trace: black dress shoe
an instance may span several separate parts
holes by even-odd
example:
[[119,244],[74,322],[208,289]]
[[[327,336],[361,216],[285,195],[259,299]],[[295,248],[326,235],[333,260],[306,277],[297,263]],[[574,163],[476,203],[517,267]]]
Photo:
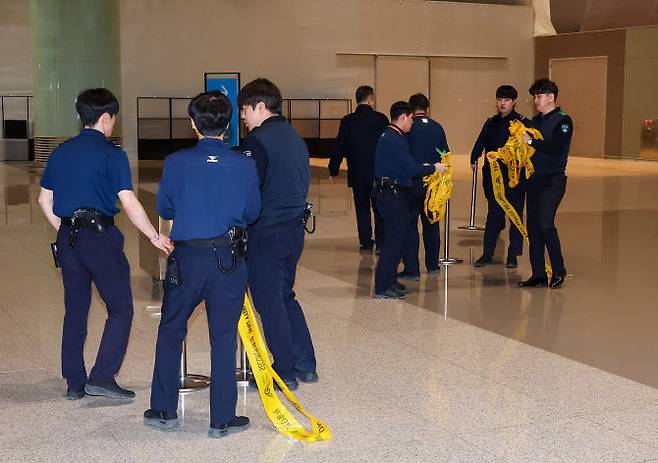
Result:
[[[291,392],[295,390],[300,386],[296,379],[286,379],[282,378],[284,383]],[[249,386],[254,389],[258,388],[257,382],[254,377],[249,380]],[[273,381],[275,390],[281,391],[281,389],[276,381]]]
[[166,412],[149,409],[144,412],[144,424],[148,426],[155,427],[164,430],[170,430],[174,429],[178,427],[178,417],[176,412]]
[[359,251],[360,253],[371,254],[373,250],[373,245],[360,245],[359,247]]
[[398,272],[397,276],[400,280],[401,279],[413,281],[419,281],[420,279],[420,273],[408,272],[409,271]]
[[483,267],[487,265],[489,265],[493,263],[493,258],[489,256],[482,255],[481,257],[476,260],[473,264],[473,267]]
[[134,391],[125,389],[119,386],[113,379],[111,382],[101,383],[86,382],[85,389],[86,394],[92,396],[103,396],[114,399],[131,399],[135,397]]
[[564,282],[566,278],[566,271],[561,271],[563,272],[558,272],[553,274],[550,280],[549,284],[550,288],[555,289],[561,287]]
[[393,284],[391,287],[399,292],[406,293],[406,291],[407,287],[403,284],[397,281],[393,283]]
[[68,387],[67,390],[66,398],[69,400],[80,400],[86,395],[85,390],[83,385],[81,388],[74,388]]
[[250,422],[248,418],[244,416],[236,416],[228,423],[217,426],[211,423],[209,431],[208,436],[212,438],[220,438],[230,434],[238,432],[243,431],[249,428],[249,424]]
[[405,293],[397,290],[395,288],[391,287],[390,287],[383,293],[375,293],[375,298],[378,299],[404,299],[405,297]]
[[519,267],[518,266],[518,264],[517,257],[512,255],[511,255],[507,257],[506,266],[506,268],[510,268],[510,269]]
[[304,371],[296,370],[295,373],[297,379],[304,383],[314,383],[318,382],[319,377],[318,376],[316,372],[317,371],[310,371],[306,372]]
[[522,287],[546,287],[548,284],[548,278],[546,277],[539,277],[531,276],[531,277],[524,281],[519,282],[519,286]]

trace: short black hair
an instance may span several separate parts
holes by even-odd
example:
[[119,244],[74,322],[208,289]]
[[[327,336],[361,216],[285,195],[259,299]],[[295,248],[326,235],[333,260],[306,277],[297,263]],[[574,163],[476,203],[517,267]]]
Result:
[[91,126],[95,125],[103,114],[107,113],[114,117],[119,111],[119,103],[117,99],[111,91],[105,88],[94,88],[82,91],[78,96],[76,100],[76,110],[84,126]]
[[404,114],[409,115],[413,114],[413,107],[408,103],[404,101],[399,101],[394,103],[393,103],[390,109],[390,117],[391,121],[397,120],[400,116]]
[[374,96],[374,91],[373,87],[365,85],[363,86],[359,86],[356,91],[355,94],[355,99],[357,103],[365,102],[370,96]]
[[502,85],[497,88],[496,93],[496,99],[507,99],[516,100],[518,97],[518,92],[514,86],[508,85]]
[[282,96],[280,91],[276,85],[267,79],[263,78],[258,78],[246,84],[239,92],[238,97],[238,102],[239,108],[249,105],[254,109],[259,102],[263,102],[266,108],[271,112],[275,114],[282,114]]
[[529,89],[529,93],[534,96],[540,94],[554,94],[555,99],[557,100],[558,94],[558,87],[556,83],[546,78],[536,80]]
[[190,102],[188,106],[188,114],[192,119],[199,133],[205,136],[221,136],[226,130],[231,119],[232,113],[232,107],[229,98],[220,91],[208,91],[195,96]]
[[408,102],[412,107],[414,111],[418,110],[427,111],[429,107],[430,103],[428,98],[424,94],[420,93],[416,93],[410,97]]

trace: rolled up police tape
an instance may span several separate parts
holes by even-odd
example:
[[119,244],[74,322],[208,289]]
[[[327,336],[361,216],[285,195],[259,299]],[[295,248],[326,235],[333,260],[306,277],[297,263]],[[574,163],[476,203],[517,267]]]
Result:
[[[238,330],[243,344],[245,348],[265,411],[272,423],[280,433],[301,441],[312,442],[330,440],[332,436],[330,429],[321,421],[306,411],[274,370],[270,362],[269,357],[248,297],[246,294],[238,326]],[[275,391],[274,382],[276,382],[287,399],[297,410],[311,422],[311,431],[305,429],[281,401]]]
[[441,157],[441,163],[449,166],[445,172],[437,172],[429,176],[423,177],[423,184],[427,189],[424,201],[424,212],[430,223],[433,224],[439,221],[445,215],[446,205],[451,196],[453,183],[452,180],[452,167],[449,163],[451,153],[437,150]]
[[[519,215],[506,197],[503,176],[498,160],[502,160],[507,166],[510,180],[509,184],[511,188],[517,187],[520,176],[520,170],[525,167],[526,179],[534,173],[534,167],[531,162],[531,158],[535,151],[531,146],[523,142],[521,137],[524,132],[530,132],[536,139],[543,139],[541,133],[535,129],[528,129],[519,121],[510,121],[510,136],[506,144],[497,151],[487,153],[486,157],[490,165],[493,192],[495,199],[510,220],[529,244],[529,237],[526,229]],[[550,264],[546,264],[546,272],[549,280],[553,274]],[[515,182],[511,181],[514,175]]]

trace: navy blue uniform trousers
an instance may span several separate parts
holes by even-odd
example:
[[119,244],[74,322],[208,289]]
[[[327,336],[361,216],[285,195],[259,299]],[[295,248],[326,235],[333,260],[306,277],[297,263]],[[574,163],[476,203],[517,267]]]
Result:
[[94,283],[100,296],[106,305],[108,314],[94,366],[89,375],[89,380],[98,383],[110,382],[118,372],[125,356],[133,317],[133,307],[130,283],[130,267],[123,251],[124,237],[118,228],[114,226],[107,227],[104,233],[99,234],[91,229],[79,229],[75,245],[72,249],[69,244],[70,227],[63,225],[59,229],[57,237],[58,259],[60,263],[64,288],[65,310],[62,338],[62,374],[71,389],[79,389],[87,382],[87,375],[84,359],[84,345],[87,334],[88,315],[92,294],[92,282]]
[[409,192],[400,191],[396,194],[387,191],[376,201],[381,214],[384,230],[383,242],[375,273],[375,294],[383,294],[397,279],[397,267],[406,248],[406,237],[408,233],[409,223],[408,218],[410,203]]
[[419,183],[415,183],[410,198],[409,221],[409,227],[403,260],[405,272],[414,273],[419,273],[420,269],[418,256],[419,248],[418,218],[421,217],[423,242],[425,250],[425,266],[428,271],[434,271],[439,269],[439,254],[440,240],[439,223],[431,224],[424,213],[424,201],[426,193],[426,188]]
[[303,251],[304,239],[304,231],[300,221],[250,230],[249,240],[248,275],[248,284],[255,308],[260,315],[267,344],[274,358],[273,367],[282,379],[295,380],[295,369],[304,372],[316,371],[316,362],[314,350],[309,330],[301,307],[296,298],[294,287],[297,265]]
[[[488,209],[483,241],[483,255],[489,257],[493,257],[497,240],[500,233],[505,229],[506,223],[506,216],[504,211],[496,201],[494,195],[491,177],[490,169],[487,168],[483,170],[483,187],[486,200],[487,198]],[[526,182],[522,180],[516,188],[510,188],[507,181],[505,183],[505,193],[506,197],[523,221],[523,212],[525,203],[526,191]],[[523,236],[514,225],[510,222],[509,243],[507,256],[517,256],[522,255],[523,249]]]
[[372,216],[374,216],[374,241],[378,249],[381,245],[382,231],[380,215],[374,200],[371,196],[371,186],[366,187],[352,187],[353,196],[354,200],[359,242],[361,246],[365,246],[372,247],[373,243],[373,237]]
[[529,246],[532,275],[538,277],[545,277],[545,249],[547,250],[553,272],[558,273],[564,272],[565,268],[558,231],[555,225],[555,219],[558,207],[566,191],[567,177],[562,173],[540,176],[534,175],[529,179],[527,189],[527,220],[530,245]]
[[[211,352],[210,423],[214,427],[227,423],[234,419],[237,399],[237,388],[235,379],[237,326],[243,305],[246,289],[247,272],[244,260],[238,256],[236,268],[232,273],[225,274],[220,271],[215,254],[211,248],[195,248],[179,246],[171,255],[177,263],[180,280],[178,286],[173,285],[167,277],[164,284],[164,297],[156,347],[155,364],[151,392],[151,409],[175,413],[178,405],[178,393],[181,363],[182,343],[187,334],[187,322],[196,307],[204,300],[207,314]],[[231,266],[231,255],[228,246],[217,248],[217,254],[226,270]]]

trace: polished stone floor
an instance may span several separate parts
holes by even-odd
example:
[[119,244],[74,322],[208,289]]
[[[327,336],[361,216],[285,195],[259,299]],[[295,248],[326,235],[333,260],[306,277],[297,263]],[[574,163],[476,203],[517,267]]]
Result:
[[[300,386],[297,395],[302,403],[331,427],[334,441],[306,445],[278,435],[268,421],[255,392],[241,389],[238,410],[253,419],[250,431],[220,440],[207,439],[208,393],[203,391],[181,396],[182,428],[171,434],[144,428],[140,414],[147,408],[159,304],[150,276],[140,268],[137,233],[121,213],[118,220],[126,236],[126,251],[131,262],[136,314],[128,353],[118,381],[139,393],[132,403],[93,398],[71,403],[63,398],[65,387],[59,375],[59,347],[63,312],[61,278],[52,265],[48,244],[54,236],[37,206],[39,172],[22,163],[0,163],[0,430],[0,462],[65,461],[116,462],[166,461],[325,462],[658,462],[658,289],[655,266],[658,252],[658,163],[630,161],[571,159],[568,190],[558,218],[569,278],[561,290],[520,290],[515,283],[530,274],[525,256],[516,271],[503,268],[504,239],[498,245],[497,265],[475,270],[469,263],[480,255],[482,233],[457,230],[468,221],[470,182],[467,157],[457,156],[451,223],[451,254],[466,261],[442,270],[440,277],[421,276],[404,302],[372,300],[374,257],[357,253],[353,205],[344,181],[329,185],[324,168],[315,167],[310,197],[318,212],[318,231],[308,237],[298,276],[298,296],[305,309],[318,354],[320,383]],[[209,367],[206,319],[201,309],[190,319],[189,362],[191,372],[207,374]],[[89,316],[88,359],[91,364],[106,314],[97,295]],[[144,191],[153,190],[158,164],[134,166],[135,184]],[[484,204],[479,202],[476,223],[484,222]]]

